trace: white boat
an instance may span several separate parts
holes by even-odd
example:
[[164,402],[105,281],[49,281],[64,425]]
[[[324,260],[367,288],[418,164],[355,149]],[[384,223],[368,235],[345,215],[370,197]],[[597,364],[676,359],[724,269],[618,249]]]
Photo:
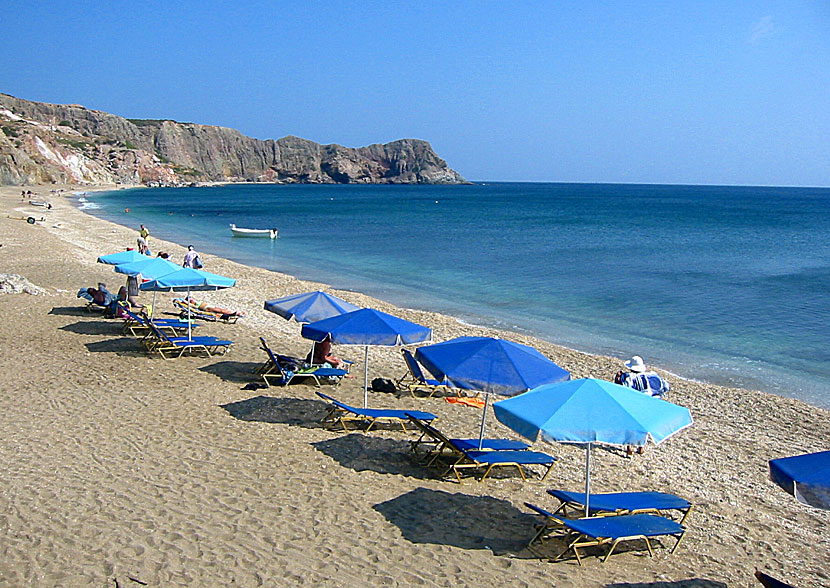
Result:
[[238,227],[234,224],[229,224],[234,237],[263,237],[273,239],[277,238],[278,234],[278,229],[256,229],[242,228]]

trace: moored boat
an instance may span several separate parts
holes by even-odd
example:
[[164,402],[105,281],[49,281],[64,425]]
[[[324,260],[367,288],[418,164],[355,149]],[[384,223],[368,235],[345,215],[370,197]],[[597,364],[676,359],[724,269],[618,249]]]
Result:
[[230,224],[230,226],[233,236],[240,237],[257,237],[275,239],[278,235],[278,229],[253,229],[237,227],[235,224]]

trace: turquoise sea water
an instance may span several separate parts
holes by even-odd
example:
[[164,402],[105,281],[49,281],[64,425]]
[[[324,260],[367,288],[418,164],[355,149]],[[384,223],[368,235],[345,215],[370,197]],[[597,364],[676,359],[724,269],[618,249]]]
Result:
[[[526,332],[576,349],[626,358],[634,354],[685,377],[772,392],[830,408],[830,189],[635,185],[496,183],[458,186],[240,185],[206,188],[124,190],[88,196],[87,212],[128,226],[148,225],[153,235],[231,259],[367,293],[399,305],[443,312],[465,321]],[[243,227],[279,228],[279,240],[232,238],[228,223]]]

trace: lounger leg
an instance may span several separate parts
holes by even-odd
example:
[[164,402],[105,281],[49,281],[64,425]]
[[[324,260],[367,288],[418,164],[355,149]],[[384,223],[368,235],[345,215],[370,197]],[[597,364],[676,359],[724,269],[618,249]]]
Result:
[[479,482],[483,482],[485,478],[489,475],[494,466],[494,464],[490,464],[492,465],[489,465],[485,472],[479,480]]
[[682,511],[683,515],[680,521],[679,522],[680,525],[683,525],[686,519],[689,515],[693,509],[693,505],[690,505],[688,509],[684,511]]
[[554,462],[550,464],[547,469],[543,476],[541,477],[540,482],[544,481],[552,469],[555,464],[555,462]]
[[573,551],[579,565],[582,566],[581,558],[576,546],[583,536],[584,535],[579,534],[575,534],[575,539],[572,540],[563,551],[550,561],[555,562],[563,558],[569,551]]
[[649,541],[648,537],[643,537],[645,541],[650,557],[653,557],[653,550],[651,546],[650,539]]
[[679,545],[685,535],[685,529],[679,536],[675,545],[670,551],[671,555],[675,552]]
[[[605,563],[610,557],[620,540],[621,539],[616,539],[611,545],[608,550],[608,551],[603,559],[602,558],[602,563]],[[648,542],[646,539],[647,544],[648,546]],[[649,545],[649,549],[650,551],[650,547]]]

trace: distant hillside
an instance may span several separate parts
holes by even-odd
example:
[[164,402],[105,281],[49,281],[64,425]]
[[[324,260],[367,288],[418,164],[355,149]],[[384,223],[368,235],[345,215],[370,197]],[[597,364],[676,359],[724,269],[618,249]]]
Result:
[[55,183],[111,183],[181,185],[211,181],[255,181],[281,183],[413,183],[448,184],[465,182],[463,177],[446,165],[425,140],[408,139],[358,148],[319,144],[293,136],[272,140],[260,140],[247,137],[234,129],[165,120],[132,120],[77,105],[58,105],[24,100],[0,93],[0,185]]

